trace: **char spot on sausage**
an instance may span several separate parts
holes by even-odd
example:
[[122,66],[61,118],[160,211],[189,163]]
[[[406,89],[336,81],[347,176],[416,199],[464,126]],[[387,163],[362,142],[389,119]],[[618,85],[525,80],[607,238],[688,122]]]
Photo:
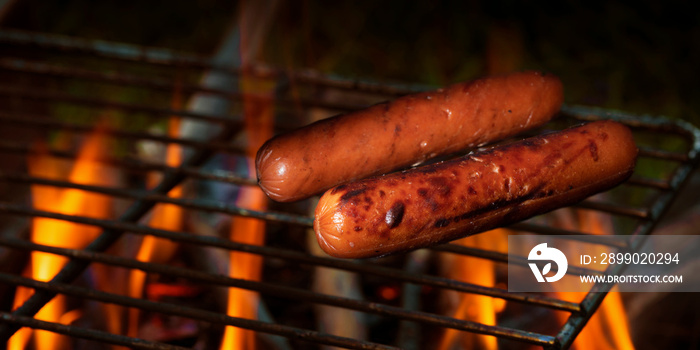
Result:
[[423,166],[425,167],[421,167],[415,168],[417,172],[424,174],[431,174],[437,172],[438,169],[434,166]]
[[347,185],[339,185],[331,190],[331,194],[335,194],[347,188]]
[[425,203],[432,211],[433,212],[438,212],[440,209],[440,204],[436,202],[433,198],[427,198],[427,199],[425,202]]
[[427,180],[435,190],[440,196],[447,197],[451,193],[452,187],[447,178],[443,177],[432,177]]
[[596,143],[591,139],[590,141],[589,139],[589,149],[591,156],[593,159],[593,160],[597,162],[599,159],[597,147]]
[[387,194],[382,190],[380,190],[379,193],[380,198],[382,198]]
[[522,141],[521,144],[526,147],[533,147],[535,144],[532,140],[528,139],[526,139]]
[[522,144],[529,148],[531,148],[535,150],[540,149],[545,143],[544,139],[542,138],[536,137],[534,138],[528,139],[522,142]]
[[471,195],[476,195],[477,193],[477,192],[474,188],[473,186],[469,186],[468,189],[468,193]]
[[554,193],[551,190],[546,192],[542,190],[547,184],[542,184],[532,189],[523,195],[510,199],[503,199],[495,201],[484,207],[464,213],[460,215],[453,217],[453,221],[465,220],[470,219],[500,208],[510,207],[511,208],[515,207],[519,204],[529,200],[539,198],[548,193]]
[[403,202],[397,200],[392,206],[387,213],[385,217],[385,223],[392,229],[398,226],[401,222],[403,218],[405,209]]
[[608,134],[606,132],[602,132],[600,136],[601,136],[602,140],[604,141],[608,139]]
[[440,228],[445,227],[449,225],[451,220],[442,218],[437,220],[436,221],[434,225],[435,228]]
[[360,226],[355,226],[354,229],[354,231],[360,231],[364,229]]
[[426,197],[428,193],[428,189],[424,188],[421,188],[417,189],[417,194],[422,197]]
[[500,165],[499,168],[499,172],[503,172],[505,171],[505,167],[504,165]]

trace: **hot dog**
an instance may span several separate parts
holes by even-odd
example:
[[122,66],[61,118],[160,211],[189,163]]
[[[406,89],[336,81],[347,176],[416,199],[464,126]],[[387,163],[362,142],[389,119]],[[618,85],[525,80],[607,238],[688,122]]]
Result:
[[638,151],[629,129],[623,125],[612,121],[599,121],[553,133],[538,136],[455,159],[349,183],[328,190],[320,199],[315,211],[314,228],[320,245],[328,255],[344,258],[367,258],[424,247],[452,240],[522,220],[557,208],[575,203],[593,194],[611,188],[628,178],[633,171]]
[[454,85],[435,91],[409,95],[359,111],[326,119],[271,139],[258,150],[256,161],[258,184],[272,200],[287,202],[306,198],[342,183],[416,164],[435,156],[449,154],[471,147],[510,136],[522,131],[542,125],[551,119],[559,109],[563,100],[562,84],[557,77],[536,72],[525,72],[503,76],[491,77]]

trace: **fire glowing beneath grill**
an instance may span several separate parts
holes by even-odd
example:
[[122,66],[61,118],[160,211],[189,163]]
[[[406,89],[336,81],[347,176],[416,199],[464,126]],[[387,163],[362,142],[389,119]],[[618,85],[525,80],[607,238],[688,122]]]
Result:
[[[145,236],[138,251],[136,259],[145,262],[166,263],[173,255],[177,247],[175,243],[169,240],[150,236]],[[182,229],[183,208],[174,204],[161,203],[155,207],[150,222],[150,227],[168,230],[178,230]],[[142,298],[147,273],[139,270],[132,270],[129,280],[129,296],[136,298]],[[173,167],[179,166],[182,161],[182,148],[175,144],[169,144],[166,151],[166,165]],[[140,310],[136,308],[130,308],[129,313],[127,336],[134,337],[139,337],[139,322]],[[168,128],[168,135],[172,137],[179,137],[180,119],[176,117],[170,117]],[[182,186],[177,186],[170,191],[168,196],[172,198],[178,198],[182,196]],[[149,174],[149,187],[154,187],[159,181],[156,174]],[[173,102],[174,107],[178,109],[180,100],[176,92]]]
[[[443,262],[444,268],[447,272],[448,277],[481,286],[496,286],[496,266],[494,262],[472,257],[456,256]],[[505,300],[474,294],[465,294],[460,299],[452,317],[478,322],[487,325],[496,325],[497,316],[506,306]],[[460,333],[453,329],[445,330],[438,349],[447,350],[452,349],[456,342],[462,348],[497,349],[498,345],[496,337],[469,333]],[[507,253],[507,229],[496,229],[486,233],[462,239],[456,242],[457,244],[492,251]],[[458,335],[462,339],[457,339]]]
[[[256,178],[254,159],[257,151],[268,138],[272,137],[272,121],[274,117],[274,111],[271,96],[263,98],[244,95],[243,106],[246,134],[248,138],[246,151],[248,168],[248,178]],[[265,221],[251,218],[239,217],[233,219],[230,234],[231,241],[255,245],[264,245],[265,233]],[[259,301],[259,295],[251,291],[235,288],[229,288],[227,315],[251,319],[257,318],[257,312]],[[233,251],[230,255],[229,269],[230,277],[257,281],[261,279],[262,257],[258,255]],[[255,349],[255,332],[230,326],[225,329],[221,349]],[[259,187],[246,187],[241,189],[236,205],[240,207],[255,210],[264,211],[267,207],[267,198]],[[245,78],[242,83],[243,91],[248,92],[256,87],[246,84]],[[266,94],[271,95],[271,91]]]
[[[573,343],[573,349],[634,349],[628,326],[628,322],[622,299],[616,285],[603,301],[597,312],[592,317]],[[573,211],[560,211],[564,216],[558,223],[562,228],[571,230],[577,229],[583,232],[599,235],[605,235],[613,232],[611,223],[605,221],[599,213],[583,210],[577,210],[574,216]],[[559,292],[556,297],[566,301],[580,302],[587,293],[579,292]],[[558,314],[560,323],[564,324],[567,319],[564,314]],[[592,255],[598,255],[603,252],[603,247],[599,246],[600,251],[591,251]],[[577,282],[574,280],[566,280],[563,282]],[[575,227],[576,221],[579,227]]]
[[[621,296],[615,287],[604,300],[599,309],[573,343],[572,349],[634,349],[629,330],[627,317]],[[449,303],[448,310],[455,310],[447,316],[488,325],[496,325],[499,315],[507,306],[505,300],[474,294],[461,294],[447,291],[444,296]],[[454,256],[450,254],[441,260],[444,273],[451,278],[482,286],[497,286],[497,264],[488,260],[464,256]],[[566,209],[558,211],[556,217],[551,224],[567,230],[576,230],[593,234],[610,234],[612,227],[599,213],[583,210]],[[492,336],[459,332],[453,329],[447,329],[440,340],[439,349],[447,350],[456,348],[475,349],[498,349],[497,339]],[[506,229],[496,229],[482,234],[462,239],[454,243],[464,246],[507,254],[507,237],[510,232]],[[585,297],[586,292],[557,292],[552,296],[558,299],[578,303]],[[569,314],[555,313],[560,326],[566,323]],[[528,255],[524,250],[520,255]],[[565,281],[576,282],[572,278]],[[559,247],[566,252],[566,247]]]
[[[63,176],[66,166],[48,156],[41,154],[29,158],[29,170],[33,176],[56,179],[64,178],[78,184],[109,186],[111,178],[104,167],[95,162],[107,150],[103,135],[96,131],[87,139],[68,176]],[[597,312],[574,342],[573,347],[577,349],[599,348],[616,349],[633,349],[621,296],[617,293],[610,293]],[[100,218],[109,217],[111,203],[109,197],[75,189],[60,189],[46,186],[32,185],[34,208],[66,214]],[[447,302],[445,315],[487,325],[497,325],[499,314],[507,307],[506,300],[476,294],[445,292],[444,297]],[[58,247],[82,249],[98,234],[97,228],[44,218],[34,218],[31,238],[33,242]],[[255,177],[253,157],[257,149],[271,134],[273,111],[270,99],[258,96],[244,99],[249,177]],[[476,285],[490,287],[498,285],[498,265],[492,261],[478,258],[451,254],[442,254],[442,269],[447,277]],[[141,311],[137,308],[125,308],[105,303],[106,327],[112,334],[125,334],[131,337],[144,337],[141,331]],[[597,213],[584,210],[563,210],[554,224],[564,229],[600,234],[611,232],[611,226]],[[23,328],[11,338],[8,349],[24,349],[33,336],[35,349],[70,348],[70,342],[67,337],[51,332]],[[498,349],[496,337],[446,329],[439,340],[439,349],[465,348]],[[260,300],[257,292],[231,287],[228,292],[227,315],[256,320]],[[166,263],[174,256],[177,244],[169,240],[147,235],[142,240],[135,259],[145,262]],[[254,218],[237,217],[231,220],[230,237],[232,241],[255,245],[264,244],[265,222]],[[234,251],[229,254],[229,275],[234,278],[256,281],[261,279],[262,256]],[[174,231],[181,230],[185,210],[179,205],[161,203],[155,207],[149,222],[150,227]],[[39,252],[32,252],[30,269],[26,273],[36,280],[49,281],[66,262],[66,258]],[[95,273],[97,289],[112,290],[114,285],[126,284],[125,293],[134,298],[143,298],[147,275],[142,271],[133,269],[125,281],[111,281],[102,273]],[[456,244],[490,251],[507,253],[507,229],[498,229],[460,240]],[[66,310],[65,297],[58,295],[35,316],[41,320],[68,324],[85,316],[82,310]],[[220,348],[253,349],[256,344],[256,332],[228,325],[224,332]],[[263,211],[267,209],[267,199],[257,186],[241,189],[236,205],[242,208]],[[174,168],[182,163],[182,150],[178,145],[170,144],[165,152],[166,164]],[[578,303],[586,293],[558,293],[555,298]],[[18,288],[14,307],[20,305],[32,294],[29,288]],[[177,137],[180,126],[179,118],[170,117],[168,136]],[[168,193],[171,198],[182,197],[182,187],[178,186]],[[150,174],[149,181],[151,187],[158,182],[158,174]],[[557,313],[560,325],[566,323],[566,314]],[[175,97],[174,108],[179,105]]]
[[[37,209],[72,215],[79,215],[96,218],[105,218],[109,215],[111,203],[109,197],[75,189],[61,189],[33,184],[32,189],[33,206]],[[36,243],[57,247],[82,249],[98,235],[99,229],[95,227],[75,224],[65,221],[43,218],[34,218],[31,240]],[[110,185],[109,181],[110,177],[102,166],[97,162],[105,148],[104,141],[99,132],[90,136],[83,146],[79,156],[67,177],[70,182],[88,185]],[[13,349],[24,349],[30,337],[34,336],[37,349],[45,349],[62,348],[61,344],[67,344],[65,337],[58,334],[40,330],[33,331],[28,328],[24,328],[11,337],[8,348]],[[50,281],[68,260],[63,257],[41,252],[32,252],[29,273],[32,278],[41,281]],[[56,179],[66,178],[63,164],[47,155],[41,153],[29,159],[29,171],[31,175]],[[72,320],[81,317],[80,311],[68,312],[65,305],[65,298],[59,295],[43,307],[36,316],[36,319],[67,324]],[[111,331],[119,332],[115,307],[109,307],[106,311],[108,318],[108,325]],[[19,288],[15,300],[15,307],[22,304],[32,293],[28,288]],[[98,282],[101,274],[97,273]]]

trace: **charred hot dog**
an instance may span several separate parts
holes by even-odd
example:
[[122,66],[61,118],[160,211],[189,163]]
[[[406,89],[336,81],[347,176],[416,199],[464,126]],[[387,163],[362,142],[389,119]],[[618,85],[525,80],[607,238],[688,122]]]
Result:
[[599,121],[555,133],[538,136],[508,145],[470,154],[465,157],[341,185],[327,191],[321,198],[316,208],[314,226],[320,246],[330,255],[345,258],[365,258],[430,246],[505,225],[564,206],[578,202],[591,195],[615,186],[630,176],[635,164],[637,149],[629,129],[621,124],[610,121]]

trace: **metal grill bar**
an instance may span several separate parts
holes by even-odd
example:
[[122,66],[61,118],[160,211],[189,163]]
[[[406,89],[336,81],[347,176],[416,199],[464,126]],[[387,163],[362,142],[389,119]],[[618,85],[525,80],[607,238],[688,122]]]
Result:
[[[658,219],[669,209],[677,191],[689,180],[689,176],[697,164],[698,159],[696,157],[700,143],[700,130],[685,124],[686,129],[674,128],[672,130],[691,136],[693,146],[688,155],[692,162],[681,164],[673,176],[668,182],[674,191],[663,191],[650,207],[649,220],[642,222],[635,231],[633,237],[642,237],[650,234],[658,223]],[[592,314],[600,305],[607,294],[614,285],[610,283],[596,283],[580,304],[585,313],[573,313],[557,336],[557,342],[563,348],[568,348],[583,328]],[[626,265],[609,265],[605,273],[609,275],[621,274],[626,269]],[[635,252],[643,243],[642,239],[632,240],[632,245],[626,251]],[[588,115],[591,111],[583,108],[573,110],[582,115]],[[669,125],[662,122],[651,122],[654,124]],[[643,123],[638,118],[634,123]],[[625,120],[628,116],[622,116]]]
[[[50,50],[70,53],[91,55],[110,59],[151,64],[157,66],[204,69],[222,72],[238,76],[243,74],[241,69],[233,69],[212,64],[208,58],[189,53],[177,52],[169,49],[139,46],[98,40],[94,41],[71,37],[3,28],[0,32],[0,42],[17,45],[35,47],[44,50]],[[357,91],[390,96],[397,96],[429,88],[421,85],[410,85],[388,84],[363,80],[348,80],[338,76],[323,75],[311,70],[295,71],[283,70],[260,64],[247,67],[247,72],[261,78],[277,80],[284,78],[304,84],[325,86],[337,89]]]
[[[188,348],[148,341],[91,329],[89,329],[38,320],[30,317],[14,315],[10,313],[0,311],[0,320],[6,323],[18,326],[40,329],[69,336],[91,340],[109,344],[127,346],[135,349],[156,350],[187,350]],[[11,280],[7,282],[15,282]]]
[[[83,187],[83,186],[73,184],[69,183],[63,183],[57,182],[51,183],[54,181],[49,181],[44,184],[52,183],[53,185],[60,186],[70,187],[82,189],[89,189],[94,190],[94,188],[91,188],[88,186]],[[41,183],[43,182],[36,179],[32,180],[36,183]],[[525,224],[518,224],[521,225],[527,225]],[[164,199],[166,198],[161,198]]]
[[[278,324],[274,324],[223,315],[219,313],[192,308],[184,306],[127,297],[121,295],[83,288],[57,282],[42,282],[26,278],[0,273],[0,281],[35,289],[37,294],[43,291],[54,295],[60,294],[125,306],[134,307],[144,310],[175,315],[249,329],[257,331],[301,339],[318,343],[355,349],[397,349],[392,347],[349,339],[296,328]],[[17,318],[16,313],[12,315]]]
[[[223,206],[218,203],[205,203],[195,200],[179,199],[153,193],[146,191],[128,190],[87,185],[82,185],[60,180],[52,180],[33,177],[23,174],[9,174],[0,172],[0,179],[12,181],[54,186],[58,187],[79,189],[102,194],[131,199],[150,200],[166,203],[176,204],[187,208],[201,210],[225,213],[235,215],[246,215],[258,218],[262,218],[273,221],[280,221],[275,219],[278,214],[271,216],[261,213],[257,214],[252,211],[245,211],[245,213],[241,214],[242,208],[231,206]],[[650,216],[648,210],[613,204],[587,201],[584,201],[576,205],[578,207],[643,219],[647,219]],[[289,223],[299,224],[311,227],[312,218],[300,217],[285,221]],[[252,179],[238,182],[248,185],[256,181]],[[552,229],[558,234],[564,234],[568,231],[559,229]],[[568,234],[580,234],[580,232],[571,232]],[[521,228],[527,227],[532,228],[532,226],[521,226]],[[540,230],[546,230],[545,227]]]
[[[459,291],[491,296],[513,301],[525,302],[564,311],[576,312],[580,310],[577,304],[543,296],[520,293],[509,293],[503,289],[485,287],[434,276],[407,273],[401,270],[383,267],[372,264],[314,256],[266,246],[247,245],[215,237],[194,235],[184,232],[161,230],[145,226],[128,223],[117,223],[112,221],[72,216],[13,206],[0,204],[0,212],[37,217],[43,217],[102,227],[109,230],[116,230],[149,235],[170,239],[175,241],[221,248],[289,260],[295,262],[332,268],[395,279],[400,281]],[[0,244],[6,244],[4,240],[0,240]]]
[[[482,258],[496,262],[516,264],[523,266],[528,266],[528,259],[524,257],[513,256],[509,259],[508,254],[490,251],[476,248],[468,247],[452,244],[445,244],[429,248],[436,251],[454,253],[469,256]],[[603,272],[575,266],[569,266],[566,273],[572,275],[590,275],[601,274]],[[568,310],[575,312],[581,310],[577,307]],[[571,303],[572,306],[577,304]]]
[[190,112],[185,111],[131,104],[112,101],[99,100],[94,98],[78,97],[69,94],[16,88],[0,87],[0,96],[5,96],[13,98],[53,102],[70,103],[102,110],[110,109],[131,112],[147,113],[155,117],[168,118],[175,116],[184,117],[207,122],[230,125],[233,128],[242,129],[242,123],[225,115],[214,115]]
[[[198,167],[215,152],[242,154],[242,149],[226,142],[242,128],[242,118],[180,111],[165,108],[110,101],[47,90],[11,87],[0,85],[0,96],[12,99],[32,99],[46,104],[59,103],[91,108],[96,111],[109,110],[148,114],[161,119],[179,116],[226,127],[225,135],[218,139],[203,142],[108,128],[104,135],[130,141],[147,140],[181,145],[195,150],[195,158],[178,168],[141,161],[112,158],[101,159],[102,163],[121,169],[164,172],[165,178],[154,191],[147,191],[83,185],[8,172],[0,172],[0,182],[78,189],[133,201],[132,207],[117,220],[105,220],[59,214],[0,202],[0,214],[32,218],[43,217],[100,227],[104,233],[85,250],[74,250],[43,246],[20,240],[0,239],[0,245],[30,251],[51,251],[71,258],[70,263],[50,282],[44,283],[2,274],[16,285],[30,285],[38,291],[30,300],[12,314],[1,314],[0,335],[6,338],[22,325],[53,328],[57,332],[65,331],[79,337],[81,330],[34,322],[29,317],[58,293],[74,295],[126,305],[138,305],[142,302],[155,303],[143,309],[172,312],[172,305],[150,302],[107,293],[94,297],[95,291],[67,285],[92,263],[102,263],[185,278],[190,280],[257,291],[264,295],[308,303],[334,306],[389,318],[489,335],[555,349],[568,347],[599,306],[611,286],[597,283],[581,302],[569,302],[540,295],[508,292],[500,288],[475,285],[442,277],[384,266],[382,260],[366,262],[338,260],[283,248],[242,244],[216,237],[195,235],[187,232],[160,230],[135,223],[157,203],[169,203],[191,210],[228,214],[305,228],[311,228],[312,217],[284,212],[252,211],[228,204],[189,199],[175,199],[165,196],[169,189],[188,179],[206,179],[248,186],[255,185],[255,180],[229,172],[205,172]],[[329,295],[263,281],[256,282],[103,254],[124,232],[170,239],[176,242],[245,252],[272,259],[314,267],[321,266],[379,278],[413,287],[426,286],[498,298],[540,308],[535,313],[550,310],[570,313],[569,320],[555,336],[502,326],[490,326],[459,320],[406,306],[400,307],[369,301]],[[635,222],[630,240],[624,239],[609,245],[623,251],[636,249],[643,237],[652,231],[697,162],[697,155],[700,150],[700,132],[688,123],[584,107],[564,106],[560,120],[575,122],[612,118],[627,124],[636,131],[673,134],[690,143],[687,152],[641,147],[640,157],[670,163],[677,167],[669,178],[649,178],[636,175],[625,184],[656,193],[652,204],[639,206],[624,203],[584,201],[576,207]],[[212,70],[240,76],[241,70],[212,66],[206,58],[166,50],[8,30],[0,32],[0,43],[72,55],[80,55],[161,68],[195,71]],[[196,85],[170,81],[158,77],[144,78],[125,73],[115,74],[12,58],[2,58],[0,69],[15,74],[29,74],[47,79],[65,79],[146,89],[166,93],[177,90],[185,94],[203,93],[238,101],[242,95]],[[426,89],[418,86],[399,86],[345,80],[309,72],[286,71],[258,65],[250,71],[254,78],[348,91],[357,91],[389,97]],[[89,133],[91,128],[20,111],[0,112],[0,122],[26,128],[41,127],[77,133]],[[287,337],[353,348],[373,348],[381,345],[291,327],[282,333]],[[313,97],[279,95],[270,101],[284,113],[288,106],[315,107],[336,111],[356,108],[344,102],[319,100]],[[432,248],[431,251],[476,257],[502,264],[507,260],[503,253],[448,244]],[[511,229],[532,234],[580,235],[586,233],[525,222],[513,225]],[[281,325],[251,320],[235,319],[239,326],[271,333]],[[228,325],[231,319],[221,313],[201,315],[202,309],[185,310],[191,317]],[[20,157],[34,152],[29,146],[2,141],[0,151]],[[68,151],[48,150],[50,155],[74,160],[75,154]],[[595,273],[584,269],[574,269],[568,273]],[[278,129],[292,128],[297,124],[278,124]],[[597,242],[595,235],[590,235],[582,241]]]
[[[205,142],[189,139],[171,137],[163,135],[156,135],[151,133],[127,131],[103,127],[99,131],[103,136],[129,140],[152,141],[163,143],[170,143],[198,149],[208,149],[226,153],[239,154],[244,153],[243,148],[232,145],[226,142]],[[53,129],[58,129],[73,132],[78,132],[86,134],[95,132],[95,127],[82,125],[54,120],[46,116],[42,117],[19,113],[8,114],[0,112],[0,122],[10,125],[17,125],[29,127],[39,127]]]
[[585,200],[573,206],[586,209],[590,209],[602,212],[623,216],[640,219],[648,219],[650,214],[648,210],[644,208],[632,208],[627,206],[611,203],[596,202],[588,200]]
[[[100,163],[118,168],[144,172],[149,171],[156,171],[162,173],[180,173],[188,178],[204,180],[210,180],[224,182],[238,185],[253,186],[257,185],[257,180],[241,176],[225,170],[215,170],[211,172],[205,171],[197,167],[184,166],[176,167],[171,167],[163,164],[131,159],[123,159],[111,157],[96,160]],[[29,146],[0,140],[0,152],[15,154],[20,154],[24,156],[37,153]],[[67,159],[75,159],[76,155],[74,152],[51,149],[45,153],[52,157]]]
[[[161,194],[154,194],[148,191],[129,190],[77,184],[66,181],[45,179],[22,174],[10,174],[0,172],[0,179],[11,181],[78,189],[111,196],[139,200],[154,201],[173,204],[192,209],[215,212],[259,218],[271,221],[283,222],[311,227],[313,218],[287,215],[282,213],[257,212],[230,205],[223,205],[219,203],[207,203],[197,200],[172,198]],[[644,219],[649,218],[649,212],[645,209],[632,208],[619,205],[585,201],[575,205],[579,207]],[[532,225],[519,225],[519,229],[542,233],[580,235],[580,232],[544,227],[536,227]],[[591,237],[589,241],[603,242],[604,240]],[[252,178],[245,183],[253,182]]]
[[[245,95],[240,93],[217,89],[203,87],[199,85],[184,84],[173,81],[152,78],[148,79],[128,75],[123,73],[118,75],[106,73],[97,73],[92,71],[34,62],[29,62],[21,60],[0,59],[0,69],[21,73],[32,74],[62,78],[66,78],[92,81],[114,85],[145,88],[169,92],[176,91],[187,94],[200,93],[214,95],[231,100],[241,101]],[[341,102],[330,103],[302,97],[298,99],[278,98],[274,100],[276,104],[287,107],[296,106],[307,108],[312,107],[323,108],[341,111],[350,111],[363,107],[358,105],[345,104]],[[269,97],[257,96],[258,98],[269,99]]]
[[[24,304],[15,310],[13,314],[19,316],[33,316],[57,294],[53,292],[42,290],[32,295]],[[82,261],[72,260],[65,265],[50,282],[57,283],[64,283],[73,281],[87,268],[88,264]],[[103,251],[108,248],[121,236],[122,232],[113,230],[105,230],[85,248],[89,251]],[[135,222],[153,208],[155,201],[137,201],[117,220],[124,222]],[[152,192],[166,194],[173,188],[183,181],[184,177],[181,173],[166,173],[164,177]],[[200,166],[210,158],[211,154],[210,150],[199,150],[183,163],[189,166]],[[16,325],[2,324],[0,328],[0,338],[7,339],[19,329]],[[223,141],[229,139],[235,131],[231,128],[224,128],[215,139]]]
[[[487,326],[474,322],[467,321],[415,311],[408,311],[400,308],[374,303],[369,303],[340,297],[318,294],[303,290],[237,279],[224,276],[218,276],[184,268],[177,268],[151,263],[143,263],[135,260],[127,259],[96,253],[89,253],[85,251],[54,248],[18,241],[1,240],[4,245],[53,253],[92,261],[108,263],[114,265],[138,269],[148,272],[159,273],[183,277],[193,280],[252,290],[263,293],[273,294],[277,297],[316,302],[341,307],[424,323],[484,334],[499,336],[510,339],[524,341],[537,345],[545,345],[552,344],[554,337],[502,327]],[[0,280],[13,279],[15,283],[24,285],[31,283],[30,287],[49,289],[49,283],[43,285],[30,279],[19,278],[9,275],[0,274]],[[111,294],[108,301],[131,307],[126,301],[133,302],[140,300]],[[161,307],[156,311],[167,313],[180,312],[181,306],[173,305],[169,308]],[[106,301],[107,297],[102,298],[95,297],[88,292],[81,292],[81,297],[92,298]],[[260,331],[270,331],[251,327],[246,324],[234,324],[227,324]],[[61,286],[56,289],[65,288],[69,286]],[[142,304],[140,308],[149,309]],[[196,318],[205,319],[201,316]],[[217,321],[210,319],[213,323]]]

